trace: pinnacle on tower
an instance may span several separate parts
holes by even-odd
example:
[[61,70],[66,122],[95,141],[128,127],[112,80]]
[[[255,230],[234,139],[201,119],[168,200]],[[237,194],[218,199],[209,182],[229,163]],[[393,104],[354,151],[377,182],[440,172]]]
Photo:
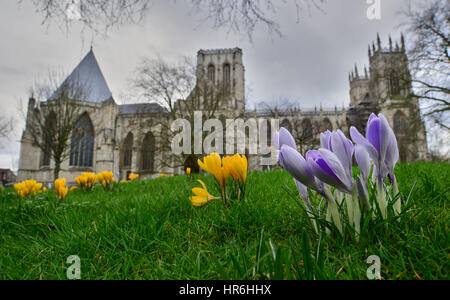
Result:
[[372,47],[374,55],[376,51],[376,50],[374,41],[373,43],[372,41]]
[[369,78],[367,68],[368,67],[364,66],[365,78],[368,79]]
[[399,52],[400,50],[398,43],[399,42],[396,42],[395,49],[395,51]]
[[368,47],[368,51],[369,59],[372,55],[370,45]]
[[406,48],[405,44],[405,40],[403,32],[401,34],[401,46],[402,48],[400,49],[404,52]]
[[381,40],[379,34],[380,33],[377,33],[377,42],[378,48],[381,52],[382,48]]
[[393,47],[393,45],[391,36],[389,34],[389,48],[392,53]]
[[355,66],[355,75],[358,80],[359,78],[359,74],[358,69],[356,63]]

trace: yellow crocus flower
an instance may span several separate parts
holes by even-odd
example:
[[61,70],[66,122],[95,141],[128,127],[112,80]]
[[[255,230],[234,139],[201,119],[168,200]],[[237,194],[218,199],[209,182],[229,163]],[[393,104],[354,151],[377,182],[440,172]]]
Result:
[[138,179],[140,175],[138,174],[130,173],[132,174],[130,174],[128,179],[131,181],[134,181]]
[[110,189],[112,189],[112,183],[115,183],[116,181],[113,176],[113,172],[102,172],[96,175],[95,176],[95,181],[97,182],[101,182],[101,183],[105,189],[106,188],[109,186]]
[[198,160],[198,164],[202,169],[211,174],[212,174],[220,185],[222,189],[224,189],[228,181],[228,179],[230,175],[229,169],[226,167],[222,166],[222,159],[221,159],[219,154],[218,153],[214,153],[205,157],[204,156],[204,161]]
[[66,188],[66,179],[62,178],[64,179],[59,179],[55,180],[55,189],[57,193],[63,201],[64,201],[66,197],[69,190],[67,186]]
[[239,177],[233,167],[234,157],[228,156],[230,157],[225,157],[222,159],[223,165],[228,171],[235,182],[238,183]]
[[232,167],[233,171],[238,177],[242,184],[246,184],[247,175],[248,167],[248,163],[247,159],[245,155],[239,156],[241,155],[237,154],[233,157]]
[[22,198],[26,197],[32,194],[36,195],[37,194],[43,192],[41,191],[42,187],[42,184],[38,183],[34,180],[28,180],[23,182],[15,184],[14,189],[21,199]]
[[85,191],[91,189],[94,185],[97,180],[97,176],[93,173],[82,173],[82,175],[76,178],[75,179],[75,180],[80,187]]
[[192,196],[189,198],[193,206],[200,207],[205,205],[210,202],[215,200],[220,199],[220,198],[212,196],[207,190],[206,186],[203,181],[199,180],[198,181],[202,186],[202,188],[193,188],[192,191],[193,192],[195,196]]
[[187,168],[186,171],[186,173],[188,176],[191,175],[191,168]]

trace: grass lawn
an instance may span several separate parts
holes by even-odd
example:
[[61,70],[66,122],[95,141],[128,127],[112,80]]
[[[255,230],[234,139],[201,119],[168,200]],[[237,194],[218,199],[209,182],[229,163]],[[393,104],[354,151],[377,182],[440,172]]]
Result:
[[225,208],[220,200],[201,208],[194,208],[188,199],[194,186],[199,186],[194,179],[203,178],[211,193],[217,196],[212,176],[197,175],[192,181],[184,176],[121,184],[111,192],[106,192],[99,186],[92,193],[74,192],[64,202],[57,200],[54,191],[23,202],[19,212],[19,199],[10,188],[0,192],[0,279],[66,279],[67,259],[71,254],[81,257],[81,279],[311,279],[367,279],[367,258],[373,254],[381,258],[381,274],[383,279],[449,279],[449,218],[448,201],[450,194],[450,164],[415,163],[398,165],[396,172],[404,202],[408,197],[412,208],[401,221],[374,228],[357,242],[349,238],[343,238],[336,235],[320,236],[314,233],[310,221],[292,195],[297,192],[291,176],[282,170],[268,173],[249,173],[247,200]]

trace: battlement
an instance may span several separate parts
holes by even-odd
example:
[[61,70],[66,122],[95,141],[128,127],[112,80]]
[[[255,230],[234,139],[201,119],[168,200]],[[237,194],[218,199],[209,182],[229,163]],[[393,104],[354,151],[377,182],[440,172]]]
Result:
[[242,49],[237,47],[233,48],[229,48],[215,49],[200,49],[198,52],[198,54],[210,55],[219,54],[227,54],[242,53]]

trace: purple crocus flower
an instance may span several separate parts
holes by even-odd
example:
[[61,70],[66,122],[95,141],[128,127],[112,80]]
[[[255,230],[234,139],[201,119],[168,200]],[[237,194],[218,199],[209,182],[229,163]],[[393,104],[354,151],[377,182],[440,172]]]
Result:
[[353,181],[352,172],[352,160],[354,148],[353,144],[344,134],[341,130],[339,130],[331,134],[329,141],[330,147],[328,149],[336,155],[342,164],[349,180],[351,182]]
[[281,128],[280,131],[274,134],[274,145],[280,152],[278,160],[281,166],[286,170],[294,177],[294,181],[301,198],[310,213],[312,209],[309,199],[307,185],[311,188],[319,191],[321,186],[318,182],[309,169],[305,160],[297,151],[297,147],[294,139],[288,130]]
[[294,179],[297,189],[302,199],[309,210],[312,211],[312,208],[310,203],[309,200],[308,190],[306,186],[300,182],[298,180]]
[[351,127],[350,131],[353,141],[357,144],[363,146],[368,153],[375,166],[376,176],[379,184],[381,184],[384,178],[389,174],[393,175],[393,170],[398,160],[398,147],[394,132],[390,127],[385,117],[380,113],[378,117],[374,114],[372,114],[369,119],[366,131],[366,138],[360,134],[358,130],[355,127]]
[[387,149],[385,161],[385,165],[391,181],[393,183],[396,181],[394,173],[394,169],[399,159],[399,154],[398,143],[395,135],[392,129],[390,127],[390,136],[389,145]]
[[309,151],[306,156],[308,165],[313,174],[320,180],[330,185],[335,187],[344,192],[352,193],[352,179],[349,178],[345,169],[337,155],[329,150],[321,148],[323,149]]
[[293,137],[290,132],[286,129],[282,127],[279,131],[274,134],[274,143],[275,147],[277,150],[281,150],[282,145],[286,145],[294,149],[297,149],[297,146]]
[[294,149],[286,145],[283,145],[280,152],[280,163],[286,171],[292,175],[298,182],[317,191],[319,191],[314,175],[307,163],[304,157]]
[[321,148],[327,149],[330,150],[330,140],[332,133],[331,131],[327,130],[326,132],[322,133],[321,132],[320,138],[321,144]]
[[[286,129],[282,127],[279,131],[274,134],[274,145],[277,150],[280,151],[283,145],[286,145],[296,150],[297,150],[297,146],[293,137],[290,132]],[[283,168],[285,168],[284,167],[281,160],[279,155],[278,160],[278,161]]]
[[354,153],[355,153],[355,158],[360,170],[361,174],[361,179],[366,183],[366,187],[369,179],[371,166],[371,159],[369,154],[364,146],[360,145],[356,145]]

